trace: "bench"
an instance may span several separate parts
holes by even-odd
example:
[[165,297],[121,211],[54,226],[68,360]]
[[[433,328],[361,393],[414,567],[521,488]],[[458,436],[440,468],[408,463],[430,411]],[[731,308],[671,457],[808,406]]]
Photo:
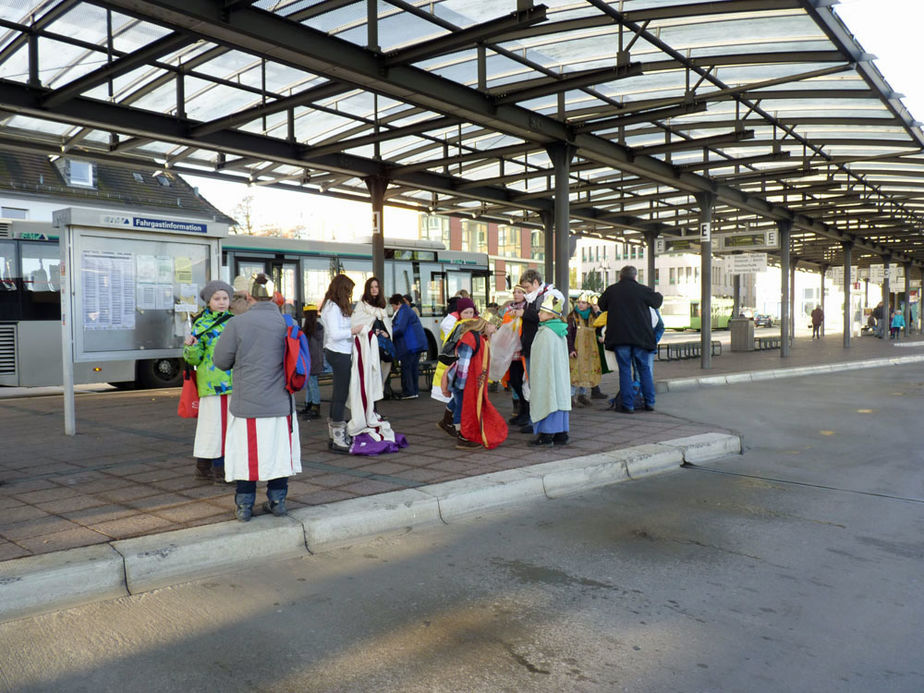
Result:
[[781,336],[772,336],[770,337],[759,337],[755,338],[755,350],[770,350],[779,349],[781,346]]
[[[688,341],[690,342],[662,343],[658,345],[657,360],[666,361],[696,358],[701,357],[701,341]],[[722,345],[720,341],[714,340],[711,343],[711,348],[712,356],[720,356],[722,353]]]

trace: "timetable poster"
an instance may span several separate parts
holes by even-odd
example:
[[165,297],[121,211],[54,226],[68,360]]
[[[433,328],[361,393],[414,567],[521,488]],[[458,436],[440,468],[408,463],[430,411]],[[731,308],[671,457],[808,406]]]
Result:
[[133,254],[128,253],[93,250],[84,250],[82,254],[81,271],[84,329],[89,330],[133,330],[135,326],[135,264]]

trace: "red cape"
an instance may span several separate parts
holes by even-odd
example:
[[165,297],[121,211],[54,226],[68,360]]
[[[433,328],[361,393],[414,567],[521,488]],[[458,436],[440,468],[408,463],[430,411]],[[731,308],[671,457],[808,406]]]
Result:
[[[488,399],[487,384],[488,367],[490,362],[490,348],[488,340],[481,336],[480,347],[472,357],[464,391],[461,422],[461,434],[465,439],[482,443],[487,449],[492,449],[500,445],[508,436],[508,426],[504,419]],[[470,330],[460,339],[460,343],[466,344],[474,350],[476,346],[474,335]]]

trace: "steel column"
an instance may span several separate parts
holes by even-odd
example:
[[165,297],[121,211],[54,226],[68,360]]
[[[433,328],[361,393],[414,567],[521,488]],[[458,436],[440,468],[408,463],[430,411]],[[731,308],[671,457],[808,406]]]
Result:
[[364,179],[369,192],[372,206],[372,263],[373,275],[378,278],[381,284],[380,291],[384,292],[391,291],[395,287],[385,287],[385,280],[384,223],[384,202],[385,194],[388,184],[388,180],[378,176],[369,176]]
[[798,256],[792,254],[790,257],[789,274],[786,279],[788,286],[788,312],[789,320],[790,340],[794,340],[795,330],[795,295],[794,277],[798,260]]
[[542,220],[544,231],[544,267],[543,276],[546,282],[551,281],[554,273],[554,254],[555,245],[554,216],[551,211],[543,211],[540,215]]
[[656,263],[655,251],[656,239],[658,235],[657,232],[649,232],[645,234],[646,241],[647,263],[647,285],[654,291],[656,287],[655,281],[656,269],[655,265]]
[[890,333],[891,324],[890,315],[890,296],[891,292],[890,281],[890,265],[891,257],[887,256],[883,258],[883,271],[882,300],[883,308],[882,312],[883,316],[883,333],[882,335],[883,339],[890,339]]
[[[827,269],[827,265],[822,265],[820,275],[820,300],[819,305],[822,311],[822,314],[825,315],[825,278]],[[823,319],[820,329],[820,335],[824,337],[824,321]]]
[[701,241],[701,296],[700,307],[701,329],[701,369],[711,369],[711,314],[712,292],[712,256],[711,225],[715,202],[715,195],[710,193],[700,193],[695,196],[699,207],[699,229]]
[[853,322],[852,319],[852,298],[851,294],[852,284],[851,270],[852,252],[852,243],[843,243],[844,283],[843,282],[844,304],[844,308],[843,325],[844,329],[843,340],[843,347],[848,349],[851,345],[852,329]]
[[737,273],[733,275],[733,299],[732,318],[738,318],[741,311],[740,306],[741,280],[741,275]]
[[905,297],[903,314],[905,325],[904,332],[907,337],[911,332],[911,322],[910,299],[910,282],[911,262],[904,263],[904,289]]
[[569,185],[569,175],[570,163],[576,150],[572,145],[562,142],[548,146],[547,150],[553,165],[555,181],[554,211],[555,223],[555,285],[563,294],[566,304],[564,309],[568,309],[569,272],[570,208]]
[[782,359],[790,356],[790,343],[792,331],[790,295],[790,242],[792,226],[792,222],[788,220],[779,220],[778,224],[780,244],[781,290],[781,338],[780,355]]

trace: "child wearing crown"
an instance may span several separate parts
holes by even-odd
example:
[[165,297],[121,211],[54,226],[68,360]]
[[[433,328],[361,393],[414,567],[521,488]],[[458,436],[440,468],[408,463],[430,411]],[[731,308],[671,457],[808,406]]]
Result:
[[569,420],[571,405],[571,388],[567,334],[567,325],[563,319],[564,303],[557,295],[549,294],[544,299],[539,310],[539,327],[532,345],[530,371],[536,376],[530,379],[530,416],[534,433],[539,435],[528,444],[539,448],[568,443]]

